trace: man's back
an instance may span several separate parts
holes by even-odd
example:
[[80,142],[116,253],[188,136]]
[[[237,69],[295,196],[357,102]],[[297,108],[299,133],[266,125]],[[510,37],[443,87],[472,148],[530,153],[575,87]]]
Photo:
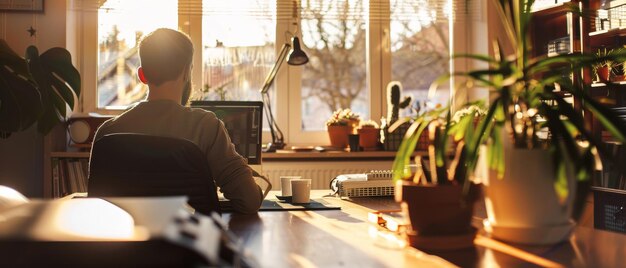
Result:
[[206,156],[214,179],[226,198],[230,199],[234,210],[243,213],[253,213],[257,211],[262,199],[261,191],[252,178],[252,174],[244,158],[237,154],[227,134],[223,124],[213,113],[201,110],[184,107],[174,101],[166,100],[156,100],[152,101],[141,102],[121,115],[104,123],[97,131],[95,140],[107,134],[116,133],[139,133],[157,136],[172,137],[190,140],[197,145]]

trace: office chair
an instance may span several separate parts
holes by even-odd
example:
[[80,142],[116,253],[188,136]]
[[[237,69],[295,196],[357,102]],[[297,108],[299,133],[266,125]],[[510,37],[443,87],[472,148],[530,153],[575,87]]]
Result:
[[89,165],[88,197],[175,196],[187,196],[189,205],[199,212],[208,215],[213,211],[221,212],[218,200],[216,186],[212,179],[212,175],[205,156],[197,146],[189,140],[167,137],[161,137],[139,134],[124,133],[107,135],[94,142]]

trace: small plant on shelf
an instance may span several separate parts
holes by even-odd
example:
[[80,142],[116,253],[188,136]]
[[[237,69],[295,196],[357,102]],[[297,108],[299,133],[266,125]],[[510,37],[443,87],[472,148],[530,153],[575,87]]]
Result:
[[392,81],[387,86],[387,116],[382,122],[383,133],[382,141],[386,151],[396,151],[399,147],[402,138],[408,127],[408,123],[396,128],[392,131],[389,127],[399,120],[400,109],[404,109],[410,106],[412,100],[412,96],[402,96],[403,89],[402,88],[402,84],[398,81]]
[[358,124],[360,120],[360,115],[354,112],[349,108],[345,108],[347,109],[340,109],[336,110],[326,122],[326,126],[348,126],[348,125],[353,127],[357,125],[359,125]]
[[366,150],[377,150],[379,141],[380,134],[379,125],[375,121],[371,120],[365,120],[360,122],[359,127],[357,131],[359,135],[359,146]]
[[[599,61],[592,65],[592,67],[596,76],[596,81],[604,82],[608,82],[611,78],[611,74],[615,66],[613,60],[609,59],[604,59],[606,60]],[[611,49],[603,48],[605,49],[599,49],[596,53],[597,58],[605,58],[609,57],[613,54],[615,54],[620,51],[618,51]]]
[[349,108],[344,109],[340,109],[336,110],[326,122],[327,129],[329,136],[331,146],[339,148],[345,148],[348,144],[348,135],[353,134],[360,121],[360,115],[354,112]]
[[359,128],[379,128],[379,124],[372,120],[363,120],[365,121],[361,121],[359,125]]

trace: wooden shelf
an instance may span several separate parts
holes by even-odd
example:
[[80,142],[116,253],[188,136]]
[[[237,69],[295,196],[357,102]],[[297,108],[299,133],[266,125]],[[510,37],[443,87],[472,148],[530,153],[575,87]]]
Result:
[[591,189],[595,191],[599,191],[615,193],[620,194],[626,195],[626,190],[617,189],[604,187],[596,186],[592,186]]
[[51,152],[50,156],[54,158],[89,158],[90,154],[89,152]]
[[534,10],[531,11],[534,17],[551,17],[555,15],[561,14],[565,14],[572,11],[571,9],[572,5],[576,5],[576,3],[572,3],[570,0],[570,2],[566,2],[557,4],[552,6],[544,7]]
[[564,98],[570,97],[574,96],[569,92],[565,91],[555,91],[551,92],[554,93],[554,94]]
[[[396,152],[392,151],[373,151],[351,152],[340,151],[318,152],[305,152],[283,151],[275,153],[263,153],[262,157],[263,161],[282,161],[305,160],[337,160],[341,161],[364,160],[392,160],[395,158]],[[416,151],[413,155],[426,155],[427,151]]]
[[[339,151],[317,152],[305,152],[285,151],[281,151],[277,153],[263,153],[261,158],[265,161],[299,160],[343,160],[347,161],[356,160],[379,160],[383,159],[388,160],[392,160],[395,158],[396,152],[392,151],[373,151],[351,152]],[[89,152],[51,152],[51,157],[56,158],[89,158]],[[426,151],[418,151],[413,154],[416,155],[426,155]]]
[[618,82],[613,82],[608,84],[599,82],[593,83],[591,85],[592,88],[606,87],[609,86],[626,86],[626,81],[620,81]]
[[626,38],[626,28],[615,28],[613,29],[597,31],[589,33],[589,41],[591,47],[600,47],[607,44],[611,44],[615,43],[615,40],[621,38]]

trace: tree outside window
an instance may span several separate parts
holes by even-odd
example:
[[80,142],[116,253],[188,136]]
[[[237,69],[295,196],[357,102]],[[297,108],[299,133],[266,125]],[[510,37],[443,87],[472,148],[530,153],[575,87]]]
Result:
[[302,129],[306,131],[324,130],[325,122],[335,109],[350,108],[365,118],[369,118],[369,104],[367,79],[366,52],[366,24],[363,0],[337,1],[315,1],[303,0],[302,5],[302,29],[303,39],[310,61],[304,68],[302,74]]

